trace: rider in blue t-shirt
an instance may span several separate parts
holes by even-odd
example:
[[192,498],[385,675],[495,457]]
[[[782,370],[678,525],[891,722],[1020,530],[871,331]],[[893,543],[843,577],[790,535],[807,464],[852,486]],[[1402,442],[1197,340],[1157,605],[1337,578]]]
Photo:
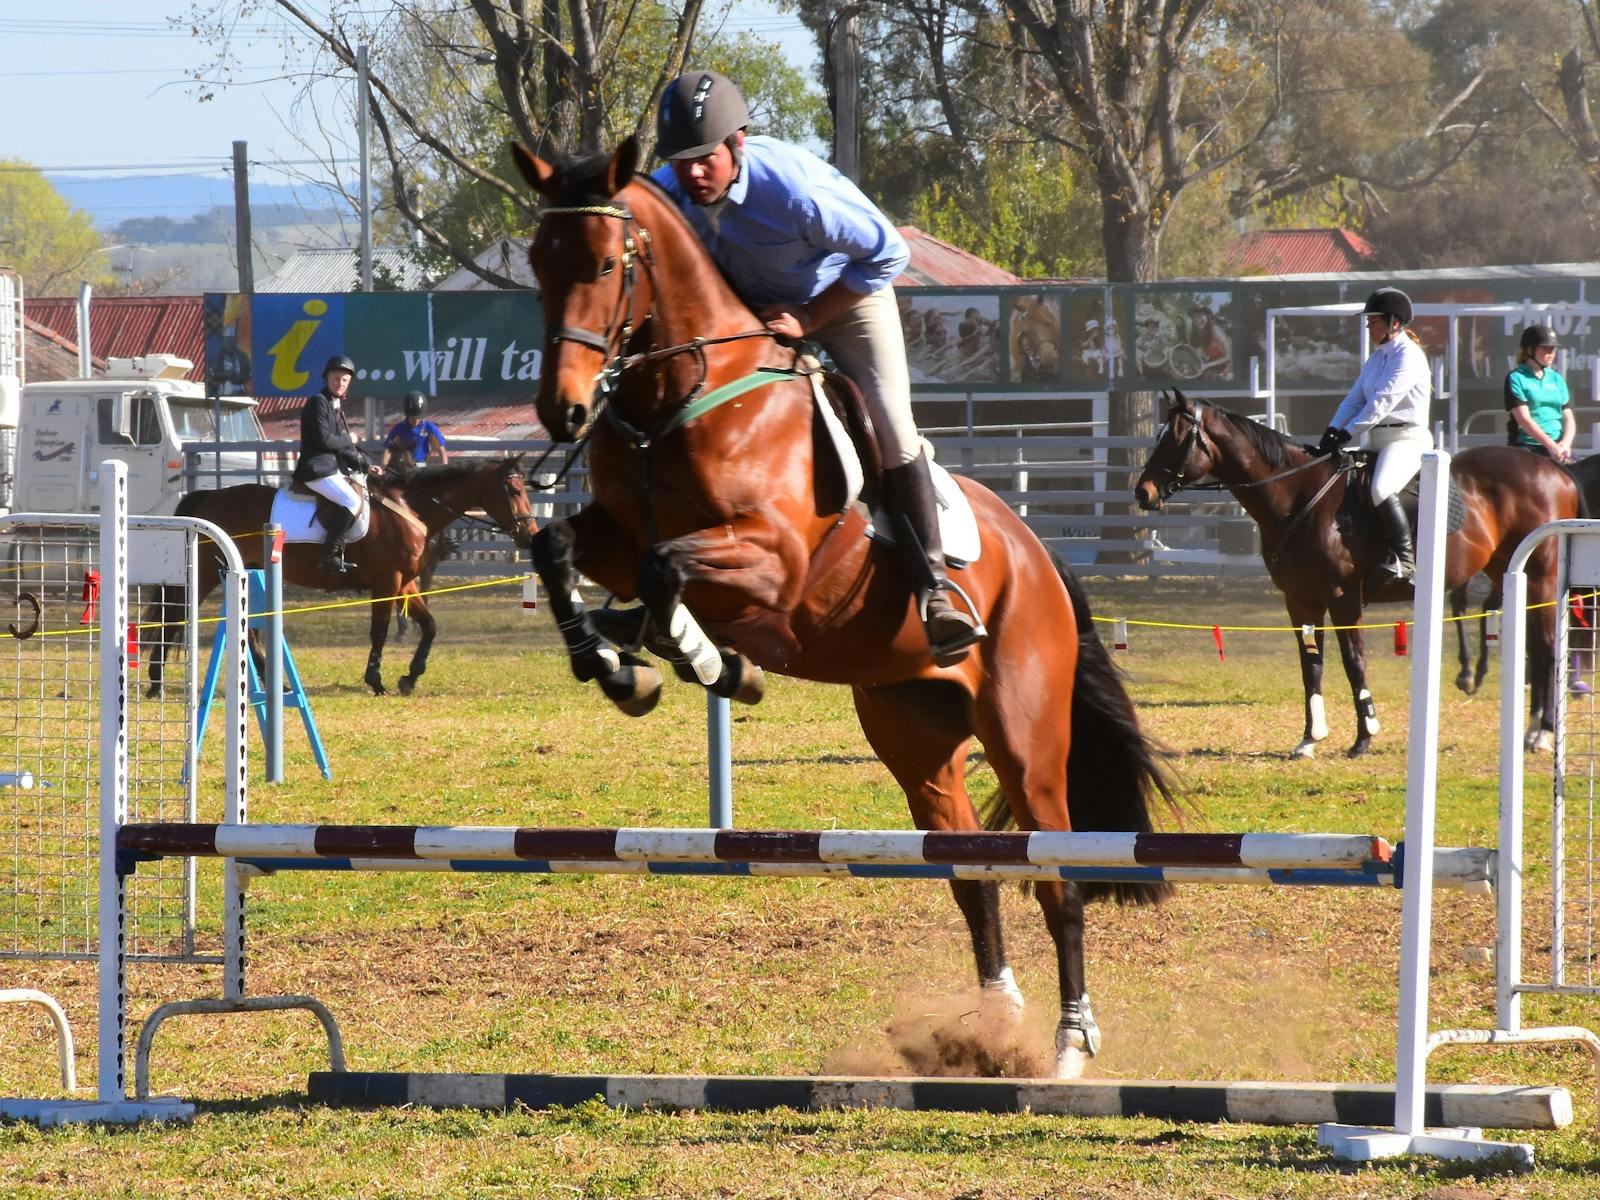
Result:
[[448,460],[446,439],[436,424],[424,418],[425,399],[421,393],[413,391],[404,397],[404,418],[390,429],[383,442],[386,466],[420,466],[426,464],[436,447],[441,465]]

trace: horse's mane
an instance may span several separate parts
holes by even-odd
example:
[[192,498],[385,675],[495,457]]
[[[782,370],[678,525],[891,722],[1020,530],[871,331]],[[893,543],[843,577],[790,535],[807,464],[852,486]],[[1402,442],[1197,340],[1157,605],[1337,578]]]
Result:
[[1208,402],[1209,406],[1225,418],[1263,458],[1271,468],[1279,468],[1291,465],[1288,451],[1296,445],[1292,440],[1267,426],[1248,417],[1216,404]]
[[389,481],[402,487],[414,485],[432,488],[466,480],[482,473],[489,467],[498,467],[507,460],[501,459],[484,461],[480,459],[446,464],[438,464],[421,467],[407,473],[393,475]]

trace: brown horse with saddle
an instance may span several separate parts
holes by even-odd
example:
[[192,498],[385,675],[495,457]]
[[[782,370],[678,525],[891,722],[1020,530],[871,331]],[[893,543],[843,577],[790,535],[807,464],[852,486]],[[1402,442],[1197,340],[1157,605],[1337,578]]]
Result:
[[[936,665],[913,597],[917,584],[846,486],[848,468],[794,347],[777,340],[732,292],[674,202],[648,179],[635,176],[638,148],[630,138],[613,156],[551,164],[515,147],[519,168],[546,205],[530,254],[545,305],[546,337],[537,413],[558,440],[588,436],[592,500],[573,518],[546,523],[534,540],[533,554],[578,679],[595,682],[622,711],[638,716],[654,705],[660,678],[635,652],[641,642],[665,654],[682,674],[736,699],[756,699],[760,669],[850,686],[863,733],[906,794],[913,821],[921,829],[971,831],[976,854],[984,825],[967,793],[969,743],[977,737],[1000,786],[997,807],[1029,830],[1148,830],[1165,780],[1108,654],[1095,634],[1082,587],[1000,499],[972,480],[960,479],[958,503],[976,517],[976,545],[949,570],[988,635],[953,665]],[[1062,1005],[1056,1040],[1058,1073],[1074,1074],[1099,1043],[1083,977],[1084,898],[1102,894],[1140,903],[1165,894],[1160,883],[1079,884],[1039,883],[1037,897],[1057,952]],[[962,879],[951,886],[967,922],[986,1002],[1014,1019],[1022,1001],[1004,957],[997,883]],[[622,599],[640,598],[644,622],[596,619],[573,593],[579,572]]]
[[[313,526],[312,541],[292,541],[284,547],[282,565],[285,583],[325,591],[360,589],[370,593],[370,650],[364,680],[376,695],[386,691],[380,670],[392,609],[404,595],[421,632],[407,672],[397,683],[402,694],[409,694],[424,671],[438,627],[429,606],[417,592],[417,579],[427,564],[429,540],[459,519],[479,520],[470,514],[481,509],[491,524],[526,549],[536,530],[519,457],[469,461],[374,477],[369,484],[370,523],[365,536],[347,546],[348,571],[331,575],[323,565],[322,530]],[[190,493],[179,501],[176,514],[209,520],[235,539],[247,567],[262,568],[265,549],[260,531],[273,517],[278,488],[246,484]],[[148,653],[150,694],[159,696],[171,626],[162,625]],[[213,556],[201,555],[196,603],[203,601],[219,581],[220,563]],[[181,589],[168,588],[146,617],[149,622],[169,621],[182,602]]]
[[[1155,446],[1133,490],[1141,509],[1155,510],[1180,489],[1192,487],[1208,475],[1232,495],[1260,527],[1263,560],[1274,583],[1284,595],[1300,659],[1305,700],[1305,728],[1294,757],[1311,757],[1316,743],[1328,735],[1321,686],[1327,620],[1331,617],[1354,702],[1358,734],[1348,753],[1366,753],[1378,726],[1375,703],[1368,688],[1360,618],[1368,602],[1409,599],[1411,587],[1375,570],[1386,549],[1362,487],[1351,482],[1360,464],[1347,453],[1320,454],[1249,418],[1175,390]],[[1477,686],[1469,662],[1465,626],[1465,585],[1480,571],[1488,576],[1496,591],[1513,552],[1528,534],[1547,522],[1580,515],[1580,493],[1567,473],[1549,460],[1513,447],[1491,446],[1466,450],[1451,459],[1452,507],[1458,511],[1447,540],[1445,586],[1451,592],[1461,657],[1458,686],[1470,693]],[[1539,748],[1552,730],[1556,575],[1555,544],[1547,542],[1528,562],[1530,718],[1529,748]],[[1308,625],[1316,629],[1310,640],[1298,632]]]

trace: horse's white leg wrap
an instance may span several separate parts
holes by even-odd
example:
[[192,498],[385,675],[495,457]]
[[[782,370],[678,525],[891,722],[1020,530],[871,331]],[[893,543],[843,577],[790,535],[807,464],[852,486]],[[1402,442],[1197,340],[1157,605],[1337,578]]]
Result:
[[981,984],[980,1015],[985,1022],[995,1022],[1013,1025],[1019,1020],[1024,1010],[1024,998],[1016,982],[1011,968],[1004,967],[997,978]]
[[1362,725],[1364,733],[1369,736],[1376,736],[1380,731],[1380,723],[1376,714],[1375,704],[1369,690],[1363,688],[1358,695],[1358,703],[1362,711]]
[[1325,709],[1324,697],[1319,693],[1314,693],[1308,701],[1310,736],[1313,741],[1320,741],[1326,739],[1329,733]]
[[1064,1002],[1061,1020],[1056,1033],[1056,1077],[1060,1079],[1078,1078],[1082,1075],[1090,1059],[1098,1053],[1102,1041],[1100,1029],[1094,1019],[1088,997],[1085,993],[1077,1002]]
[[665,637],[689,665],[702,685],[709,686],[721,678],[722,664],[720,652],[707,636],[685,606],[680,603],[673,610]]

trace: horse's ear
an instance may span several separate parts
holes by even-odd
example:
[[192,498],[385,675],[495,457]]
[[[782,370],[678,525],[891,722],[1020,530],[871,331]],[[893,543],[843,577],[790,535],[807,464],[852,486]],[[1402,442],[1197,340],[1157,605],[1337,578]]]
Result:
[[1174,387],[1172,395],[1173,399],[1174,407],[1181,409],[1186,409],[1188,404],[1187,399],[1181,389]]
[[640,154],[638,139],[631,135],[616,149],[607,170],[607,194],[614,196],[628,184],[637,172]]
[[511,146],[512,157],[519,171],[532,189],[537,193],[547,196],[553,196],[556,176],[555,168],[532,153],[519,143],[513,142]]

